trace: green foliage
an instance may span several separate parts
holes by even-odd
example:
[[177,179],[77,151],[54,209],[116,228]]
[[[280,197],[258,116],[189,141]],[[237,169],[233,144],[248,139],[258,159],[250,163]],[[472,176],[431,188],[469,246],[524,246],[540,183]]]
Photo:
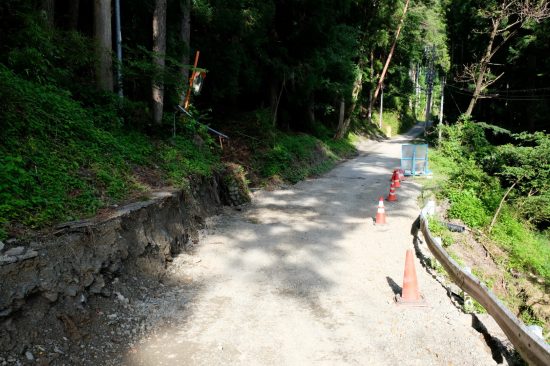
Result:
[[[5,101],[0,116],[3,123],[3,131],[0,137],[0,222],[4,227],[1,235],[6,236],[5,227],[12,222],[31,227],[39,227],[61,221],[74,219],[94,214],[98,208],[118,202],[143,189],[133,171],[136,165],[149,166],[160,164],[170,183],[177,184],[186,175],[209,175],[219,159],[207,145],[200,147],[182,137],[175,139],[172,144],[160,142],[156,145],[143,134],[121,130],[118,124],[109,124],[104,121],[105,116],[117,116],[116,109],[105,110],[98,114],[95,108],[84,109],[82,105],[70,98],[70,94],[54,86],[44,86],[22,79],[0,64],[0,98]],[[110,125],[110,130],[105,129],[104,125]]]
[[449,217],[459,219],[469,226],[474,227],[481,227],[488,223],[489,218],[482,201],[473,190],[461,190],[449,189],[447,193],[451,203],[448,213]]
[[211,152],[210,149],[200,148],[187,138],[178,136],[172,140],[170,144],[160,144],[159,155],[161,165],[167,173],[168,181],[175,186],[184,187],[188,183],[187,181],[190,175],[207,176],[211,176],[213,170],[220,167],[219,162],[219,157]]
[[441,238],[443,247],[448,247],[453,244],[454,240],[451,233],[445,225],[438,220],[434,218],[429,218],[429,227],[431,232],[433,236]]
[[[397,110],[388,109],[383,111],[382,127],[382,131],[386,134],[386,127],[391,127],[391,131],[392,135],[400,134],[409,130],[416,122],[413,116],[408,113],[404,112],[400,112]],[[379,113],[374,111],[373,116],[373,121],[378,125],[379,117]]]
[[550,281],[550,249],[549,238],[542,235],[534,233],[529,227],[521,223],[511,210],[510,208],[506,208],[502,214],[499,221],[495,226],[492,232],[492,236],[495,240],[503,245],[511,254],[510,259],[509,266],[515,269],[532,271],[543,277],[546,281]]
[[[548,236],[537,234],[521,215],[525,215],[537,224],[548,223],[548,204],[547,189],[549,182],[547,151],[549,138],[542,133],[516,135],[516,145],[508,144],[495,147],[486,140],[483,127],[467,120],[452,126],[447,126],[444,130],[445,137],[438,152],[432,152],[431,157],[433,170],[444,172],[449,178],[444,184],[440,193],[451,203],[448,212],[449,217],[459,219],[469,226],[481,229],[487,228],[505,192],[501,185],[518,182],[517,188],[513,193],[510,202],[506,203],[490,235],[498,243],[508,251],[510,259],[508,265],[519,270],[532,271],[546,280],[550,280],[550,245]],[[521,192],[528,192],[527,196],[520,195]]]
[[502,171],[498,174],[503,177],[506,183],[518,182],[521,191],[525,193],[535,194],[541,192],[546,192],[550,187],[550,181],[548,178],[550,175],[550,136],[543,132],[538,132],[531,134],[525,132],[514,135],[515,140],[515,144],[508,144],[499,146],[497,151],[498,155],[496,159],[501,163]]
[[296,135],[280,135],[275,138],[273,145],[270,149],[259,154],[257,161],[258,168],[263,177],[269,177],[277,176],[292,183],[295,183],[309,176],[321,174],[334,166],[335,162],[342,158],[349,156],[355,153],[355,149],[352,143],[353,135],[345,139],[337,140],[327,139],[324,142],[311,136],[302,134]]

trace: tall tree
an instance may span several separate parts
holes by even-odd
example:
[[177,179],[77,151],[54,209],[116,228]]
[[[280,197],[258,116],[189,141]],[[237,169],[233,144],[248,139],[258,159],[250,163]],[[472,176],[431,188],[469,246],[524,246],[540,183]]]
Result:
[[68,9],[68,28],[72,30],[76,30],[78,26],[79,13],[80,7],[80,0],[73,0],[69,2]]
[[48,27],[52,28],[54,27],[55,5],[55,0],[41,0],[41,9],[43,13],[46,23]]
[[404,23],[410,1],[411,0],[406,0],[404,7],[402,16],[396,31],[394,40],[388,55],[376,87],[372,98],[370,102],[371,104],[370,108],[372,111],[372,105],[376,100],[384,82],[384,79],[395,50],[396,45],[402,28]]
[[165,65],[166,41],[166,22],[167,0],[155,0],[155,9],[154,9],[152,26],[153,32],[153,53],[154,51],[153,61],[156,66],[156,74],[152,82],[153,123],[159,124],[162,122],[164,98],[164,86],[163,77]]
[[106,91],[113,91],[112,54],[112,39],[111,16],[111,0],[94,0],[94,32],[96,44],[96,56],[97,60],[96,69],[96,81],[99,88]]
[[489,66],[494,55],[523,27],[530,21],[538,22],[550,16],[549,2],[547,0],[541,1],[505,0],[490,2],[487,7],[479,11],[483,18],[488,20],[488,27],[482,31],[488,35],[487,42],[484,52],[480,59],[476,62],[466,66],[461,77],[462,81],[474,83],[474,90],[468,108],[465,113],[468,117],[471,115],[478,99],[482,98],[482,94],[485,89],[497,81],[504,73],[495,76],[491,72]]
[[[188,65],[190,64],[190,45],[191,23],[191,0],[180,0],[181,21],[180,28],[180,41],[184,44],[184,48],[181,60],[182,66],[181,71],[182,75],[182,79],[183,85],[186,85],[186,82],[189,77],[189,69]],[[185,90],[182,94],[182,99],[185,94]]]

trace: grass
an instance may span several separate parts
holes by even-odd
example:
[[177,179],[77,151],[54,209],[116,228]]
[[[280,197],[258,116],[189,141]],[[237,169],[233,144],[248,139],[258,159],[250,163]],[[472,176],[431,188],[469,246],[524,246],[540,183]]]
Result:
[[256,161],[256,167],[260,173],[265,178],[280,178],[291,183],[295,183],[307,177],[321,174],[329,170],[335,165],[337,161],[355,154],[356,151],[353,142],[356,137],[351,134],[345,139],[339,140],[327,139],[323,140],[310,135],[303,134],[287,135],[279,134],[274,140],[273,144],[269,148],[258,154]]
[[[544,292],[544,285],[550,283],[550,237],[547,231],[542,233],[535,230],[532,225],[520,216],[520,210],[511,204],[506,203],[492,231],[489,233],[488,226],[503,191],[496,180],[487,176],[479,166],[466,159],[457,160],[437,149],[430,149],[430,167],[434,172],[434,179],[425,181],[423,191],[427,191],[448,205],[447,215],[451,218],[456,218],[484,233],[485,239],[503,250],[494,263],[506,280],[506,285],[499,296],[526,324],[544,325],[546,330],[550,326],[543,313],[529,305],[531,299],[526,294],[525,289],[538,288]],[[433,234],[441,237],[445,246],[452,242],[452,235],[437,219],[430,219],[430,229]],[[491,288],[495,280],[478,269],[473,268],[473,273]],[[486,311],[474,299],[473,304],[476,312]],[[513,277],[510,273],[525,273],[518,278]],[[537,275],[538,281],[533,281],[532,274]],[[451,245],[461,245],[459,242]]]
[[429,226],[431,234],[436,237],[440,237],[442,242],[443,247],[448,247],[453,244],[454,240],[450,231],[445,225],[435,218],[431,217],[429,220]]
[[[433,148],[430,152],[430,163],[435,175],[440,175],[449,178],[427,183],[434,185],[429,188],[437,192],[438,198],[449,200],[450,206],[447,213],[449,217],[459,219],[470,227],[477,228],[483,231],[487,230],[493,213],[494,191],[500,192],[500,189],[490,188],[475,189],[469,186],[477,186],[472,183],[466,184],[457,177],[459,175],[473,177],[480,172],[471,172],[477,168],[470,166],[469,172],[465,172],[461,164],[454,163],[452,159]],[[509,257],[508,266],[516,270],[530,271],[542,277],[545,281],[550,282],[550,241],[547,235],[535,232],[529,224],[520,218],[511,206],[506,205],[489,237],[499,246],[507,251]]]
[[[187,124],[175,138],[153,138],[135,128],[125,129],[121,117],[125,112],[115,96],[106,95],[95,99],[93,105],[86,106],[75,100],[69,92],[54,86],[44,86],[32,81],[25,80],[0,64],[0,97],[5,102],[0,112],[3,130],[0,138],[0,241],[9,236],[22,236],[29,229],[39,229],[65,221],[75,220],[93,216],[101,209],[135,199],[143,199],[152,186],[172,186],[189,189],[191,177],[208,177],[222,166],[219,148],[202,129]],[[277,178],[293,183],[328,171],[341,159],[355,154],[354,140],[358,137],[350,133],[346,139],[334,140],[326,127],[319,126],[316,137],[305,134],[285,134],[272,127],[267,129],[260,126],[262,131],[255,142],[253,167],[266,179]]]
[[215,151],[206,144],[199,146],[193,143],[190,138],[180,137],[169,140],[154,140],[142,133],[125,131],[117,116],[117,103],[109,103],[92,108],[86,108],[74,100],[68,92],[52,86],[42,86],[19,77],[0,65],[0,98],[4,101],[0,116],[3,123],[0,148],[0,240],[24,228],[40,228],[63,221],[72,220],[94,215],[99,209],[143,193],[147,188],[136,171],[137,166],[154,172],[164,184],[184,186],[187,178],[194,175],[206,176],[212,173],[220,160]]
[[550,238],[543,234],[537,233],[516,218],[510,207],[507,207],[501,215],[499,220],[491,234],[491,238],[497,242],[510,253],[509,267],[517,270],[528,271],[535,273],[544,278],[547,283],[550,283]]
[[[415,118],[411,115],[400,112],[396,110],[383,110],[382,126],[381,130],[387,134],[387,127],[391,128],[391,135],[393,136],[408,131],[416,122]],[[379,112],[373,112],[373,121],[377,126],[379,123]]]

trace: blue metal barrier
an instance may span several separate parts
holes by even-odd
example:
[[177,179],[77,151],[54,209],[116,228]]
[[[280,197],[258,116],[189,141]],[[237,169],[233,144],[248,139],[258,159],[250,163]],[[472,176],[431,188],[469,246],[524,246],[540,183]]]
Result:
[[401,163],[401,168],[406,176],[427,175],[432,173],[428,168],[428,144],[402,144]]

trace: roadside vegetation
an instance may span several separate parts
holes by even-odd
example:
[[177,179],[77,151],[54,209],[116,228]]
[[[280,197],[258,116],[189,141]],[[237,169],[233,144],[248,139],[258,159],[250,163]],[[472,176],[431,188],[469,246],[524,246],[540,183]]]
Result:
[[[447,218],[467,224],[482,239],[494,244],[495,259],[513,279],[529,281],[548,292],[550,253],[548,246],[550,215],[550,139],[543,131],[548,125],[548,110],[550,12],[544,2],[449,0],[403,0],[319,2],[229,1],[121,0],[122,59],[116,54],[115,8],[110,0],[40,1],[5,0],[0,3],[0,122],[0,240],[24,236],[31,230],[48,228],[60,222],[90,217],[129,201],[147,199],[149,191],[170,187],[189,189],[193,183],[224,171],[228,165],[257,187],[296,182],[329,170],[337,161],[353,155],[358,134],[380,137],[390,126],[393,134],[404,132],[418,119],[427,120],[445,98],[445,115],[451,122],[462,111],[499,127],[465,121],[445,128],[439,148],[430,158],[437,176],[446,175],[447,181],[434,180],[440,198],[448,202]],[[175,112],[187,90],[190,76],[199,74],[205,82],[199,94],[191,96],[191,119]],[[539,305],[523,301],[522,316],[540,320]],[[205,126],[212,127],[231,137],[221,145]],[[382,132],[377,129],[381,90],[384,94]],[[524,291],[509,287],[504,292],[522,299]],[[197,68],[191,67],[197,51],[201,52]],[[477,59],[488,50],[491,58]],[[443,237],[450,244],[454,233]]]
[[[435,178],[424,185],[424,193],[433,192],[446,212],[441,219],[466,225],[470,230],[471,236],[452,232],[441,221],[433,220],[430,227],[434,234],[441,237],[443,244],[449,251],[463,255],[462,261],[468,261],[468,266],[473,264],[473,272],[480,278],[499,296],[506,301],[512,310],[528,324],[545,325],[547,332],[550,327],[550,313],[547,302],[548,287],[550,283],[550,223],[548,197],[550,185],[550,136],[542,132],[513,134],[503,129],[465,119],[452,126],[443,126],[443,140],[438,142],[438,147],[430,151],[430,162]],[[490,256],[493,266],[485,267],[478,255],[472,254],[474,245],[481,245],[486,256]],[[499,141],[501,144],[491,144],[489,140]],[[475,239],[479,244],[474,244],[469,238]]]
[[[4,102],[0,117],[3,122],[0,150],[0,240],[10,236],[24,235],[26,229],[38,229],[61,222],[93,216],[103,209],[132,200],[147,199],[149,191],[167,186],[188,189],[193,180],[211,176],[216,171],[221,171],[223,156],[233,150],[230,146],[224,152],[203,127],[190,121],[178,121],[181,125],[176,136],[170,136],[170,131],[152,136],[143,131],[127,128],[122,117],[131,107],[122,104],[113,96],[103,94],[92,108],[74,100],[66,90],[53,86],[45,86],[21,78],[0,64],[0,97]],[[257,177],[256,184],[261,185],[268,181],[295,183],[309,176],[319,174],[331,168],[338,161],[355,153],[352,134],[343,139],[333,140],[328,129],[320,127],[319,137],[305,134],[286,134],[264,124],[263,135],[257,135],[255,144],[249,144],[253,150],[253,162],[246,172]]]

